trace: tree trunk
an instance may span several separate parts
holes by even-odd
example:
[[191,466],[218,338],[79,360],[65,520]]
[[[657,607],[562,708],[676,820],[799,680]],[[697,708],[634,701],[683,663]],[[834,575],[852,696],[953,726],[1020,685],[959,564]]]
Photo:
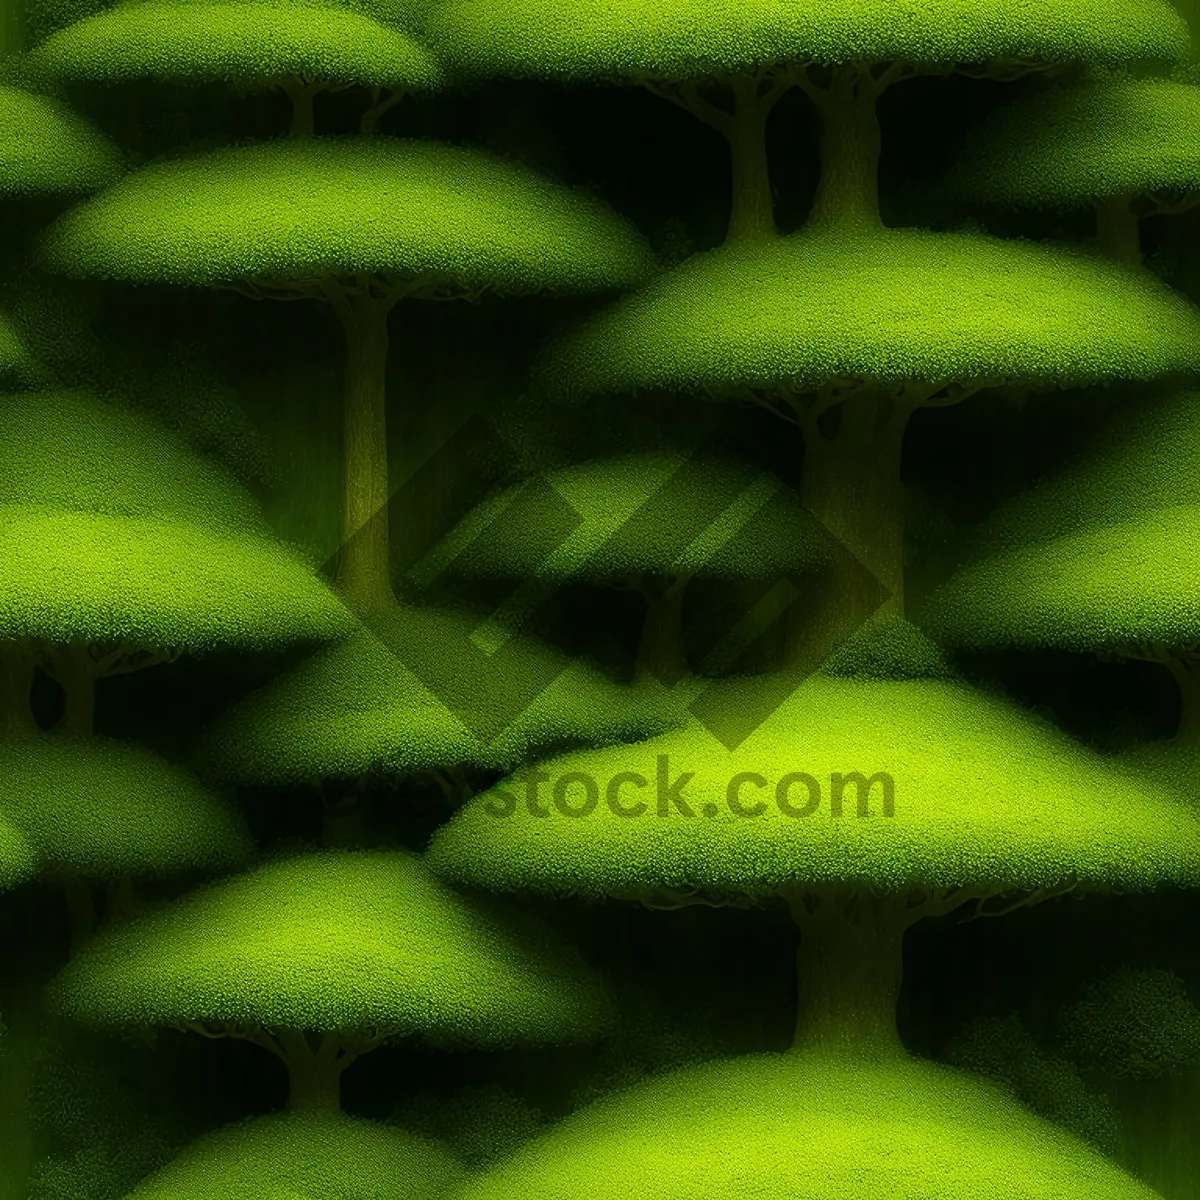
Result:
[[1176,684],[1180,702],[1180,712],[1174,740],[1181,745],[1195,747],[1200,745],[1200,660],[1195,655],[1182,650],[1177,651],[1163,647],[1147,655],[1151,660],[1161,662],[1169,671]]
[[67,878],[62,883],[64,897],[68,911],[70,950],[71,957],[76,956],[90,941],[95,934],[99,921],[92,885],[88,880]]
[[1096,217],[1096,238],[1098,246],[1110,258],[1125,265],[1140,268],[1143,264],[1140,237],[1141,220],[1131,209],[1132,198],[1128,196],[1118,196],[1094,202]]
[[313,1051],[305,1034],[296,1030],[285,1030],[277,1034],[289,1075],[289,1093],[287,1107],[289,1111],[336,1112],[341,1109],[340,1090],[342,1072],[352,1059],[349,1055],[339,1057],[340,1042],[335,1034],[322,1034],[319,1048]]
[[725,244],[777,236],[766,136],[767,122],[776,101],[758,98],[758,82],[748,77],[738,77],[733,84],[735,101],[733,113],[726,131],[731,151],[732,185],[731,215]]
[[64,709],[56,730],[86,736],[94,733],[95,701],[95,689],[100,670],[87,647],[79,642],[55,648],[48,660],[47,671],[62,689]]
[[849,397],[841,403],[840,424],[830,437],[813,422],[805,431],[805,456],[801,486],[802,501],[886,592],[888,597],[880,607],[878,587],[859,570],[846,570],[835,586],[858,619],[873,615],[904,616],[903,539],[903,491],[900,472],[902,445],[908,417],[891,398],[879,392]]
[[31,695],[36,669],[36,654],[31,647],[18,643],[12,643],[5,646],[0,653],[0,739],[34,732],[37,728],[31,705]]
[[902,950],[904,934],[909,923],[899,901],[875,898],[865,892],[849,897],[822,896],[813,904],[796,895],[790,897],[793,914],[802,932],[797,958],[798,982],[798,1006],[793,1051],[813,1050],[876,1058],[905,1054],[897,1029],[896,1012],[903,972]]
[[821,117],[821,175],[809,223],[825,229],[868,230],[882,228],[879,209],[879,175],[881,137],[876,108],[880,88],[868,75],[852,66],[834,68],[831,84],[828,89],[807,89],[816,103]]
[[690,575],[675,580],[662,592],[649,587],[642,588],[647,607],[636,658],[635,680],[643,681],[653,678],[667,687],[672,687],[691,672],[681,649],[683,607]]
[[367,296],[352,296],[339,308],[345,329],[348,353],[344,391],[344,496],[337,582],[348,601],[361,610],[377,610],[393,603],[389,566],[389,494],[386,407],[386,377],[390,302]]
[[296,78],[283,86],[291,102],[292,114],[289,133],[291,137],[302,139],[313,138],[315,131],[315,97],[323,88],[322,84],[307,83]]

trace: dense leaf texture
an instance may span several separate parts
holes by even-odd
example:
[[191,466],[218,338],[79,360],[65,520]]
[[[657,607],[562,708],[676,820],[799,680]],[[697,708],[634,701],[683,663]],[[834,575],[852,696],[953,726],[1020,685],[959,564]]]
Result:
[[[315,782],[368,775],[404,777],[414,773],[461,766],[510,770],[535,750],[572,743],[604,744],[632,740],[663,731],[667,722],[648,697],[612,682],[596,671],[530,639],[522,639],[515,659],[500,650],[503,671],[488,670],[484,653],[470,638],[478,623],[468,617],[428,610],[399,610],[393,631],[362,631],[320,651],[225,714],[207,737],[209,765],[217,774],[244,783]],[[421,670],[426,685],[405,662],[418,662],[404,649],[418,640],[424,649],[420,662],[429,662],[428,650],[436,648],[433,671]],[[546,687],[523,701],[520,685],[530,678],[545,679]]]
[[284,1114],[251,1119],[198,1140],[165,1167],[142,1181],[130,1194],[128,1200],[242,1200],[250,1196],[267,1200],[431,1200],[465,1178],[465,1170],[445,1148],[393,1127],[339,1115]]
[[1191,193],[1200,188],[1200,152],[1194,134],[1200,119],[1200,86],[1160,79],[1136,79],[1117,77],[1103,81],[1060,86],[1017,102],[1000,106],[982,127],[971,134],[968,147],[950,180],[955,189],[972,197],[1004,204],[1054,208],[1075,207],[1095,199],[1163,193]]
[[[991,889],[1035,889],[1069,881],[1131,890],[1200,880],[1200,818],[1177,800],[1139,779],[1107,769],[1101,759],[1014,704],[950,679],[874,680],[813,675],[732,753],[698,722],[637,745],[573,752],[542,764],[553,782],[581,772],[596,782],[599,800],[587,817],[568,816],[553,802],[553,783],[541,784],[540,800],[550,815],[537,817],[528,812],[523,775],[498,785],[519,801],[512,816],[501,820],[487,813],[496,791],[477,797],[436,834],[429,853],[434,868],[454,879],[492,888],[589,895],[642,895],[659,887],[761,896],[788,884],[854,884],[901,890],[976,885]],[[845,788],[842,817],[831,813],[833,772],[887,773],[894,781],[894,817],[882,816],[882,783],[871,791],[869,817],[858,816],[856,787]],[[645,788],[627,782],[617,795],[622,806],[646,803],[642,816],[619,816],[605,799],[610,781],[625,771],[642,776]],[[794,772],[808,772],[820,787],[819,807],[804,815],[814,795],[798,781],[783,795],[791,813],[777,800],[780,781]],[[763,679],[723,682],[730,706],[753,704]],[[743,772],[761,775],[764,785],[745,784],[735,798],[758,815],[738,815],[726,789]],[[659,779],[674,781],[691,772],[681,791],[690,815],[666,798]],[[564,786],[564,808],[581,809],[585,785]]]
[[71,194],[92,190],[112,181],[123,169],[119,152],[100,133],[57,101],[8,86],[0,85],[0,197],[33,194]]
[[148,648],[202,650],[221,645],[276,646],[299,640],[323,640],[347,631],[352,618],[307,562],[273,536],[250,496],[220,468],[143,414],[78,393],[42,393],[0,397],[0,636],[66,642],[76,638],[102,643],[128,642]]
[[131,0],[54,33],[31,56],[34,69],[69,80],[115,82],[148,77],[189,82],[218,81],[265,85],[294,78],[327,80],[331,83],[421,89],[439,86],[441,71],[428,52],[407,34],[385,26],[345,5],[297,0],[225,0],[219,3]]
[[[667,453],[638,453],[585,462],[550,472],[545,478],[512,487],[478,508],[447,541],[447,552],[454,555],[449,570],[471,578],[617,581],[647,575],[692,575],[729,579],[772,578],[790,571],[814,570],[830,562],[833,554],[832,538],[804,508],[796,495],[770,473],[745,462]],[[549,552],[537,535],[543,518],[546,484],[579,523],[569,537]],[[708,514],[721,503],[726,506],[709,522]],[[681,539],[679,531],[696,529],[694,536]]]
[[28,354],[9,318],[0,312],[0,380],[7,379],[24,374],[28,371],[31,365]]
[[72,962],[56,983],[57,1000],[88,1023],[137,1026],[216,1021],[352,1033],[375,1030],[487,1045],[554,1040],[593,1030],[608,1015],[605,998],[582,963],[531,922],[482,908],[433,879],[418,859],[404,852],[314,854],[268,865],[205,888],[102,935]]
[[751,248],[728,248],[697,256],[591,320],[550,350],[541,368],[544,383],[568,392],[644,389],[810,388],[843,377],[899,383],[952,381],[1066,386],[1117,379],[1148,379],[1170,371],[1200,369],[1200,314],[1178,294],[1157,281],[1081,253],[983,236],[894,230],[850,238],[805,232]]
[[59,875],[110,879],[158,875],[189,870],[219,870],[238,866],[250,856],[250,842],[239,817],[227,804],[209,793],[186,772],[141,749],[103,739],[41,735],[0,744],[0,813],[22,832],[37,855],[42,870]]
[[1109,0],[1083,8],[1072,0],[1052,0],[1034,5],[1018,0],[703,0],[615,0],[602,4],[582,4],[575,0],[535,0],[517,5],[503,0],[446,0],[434,9],[428,28],[432,44],[446,59],[479,73],[552,78],[680,78],[717,75],[761,65],[805,60],[823,64],[903,60],[931,67],[999,60],[1106,63],[1116,64],[1145,59],[1183,60],[1187,53],[1187,32],[1180,18],[1162,0]]
[[18,827],[0,813],[0,890],[10,888],[34,876],[38,868],[37,854]]
[[810,1196],[828,1200],[995,1200],[1052,1196],[1059,1200],[1153,1200],[1155,1194],[1065,1131],[1043,1121],[997,1089],[947,1068],[902,1059],[881,1065],[808,1055],[756,1056],[686,1069],[595,1102],[475,1179],[462,1192],[463,1200],[627,1200],[789,1200]]
[[616,288],[639,281],[653,267],[649,249],[631,227],[590,194],[565,187],[485,152],[425,142],[375,137],[284,141],[216,151],[184,160],[163,162],[136,173],[65,215],[47,233],[41,250],[46,263],[69,274],[142,282],[163,281],[186,285],[214,284],[229,280],[305,281],[324,276],[377,271],[401,281],[427,279],[431,287],[516,293]]

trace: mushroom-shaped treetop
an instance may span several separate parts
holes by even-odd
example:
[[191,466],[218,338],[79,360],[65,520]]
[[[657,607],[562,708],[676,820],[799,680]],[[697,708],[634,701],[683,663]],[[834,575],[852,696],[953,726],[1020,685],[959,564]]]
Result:
[[247,1120],[197,1140],[167,1165],[140,1181],[127,1200],[241,1200],[248,1196],[269,1200],[298,1200],[335,1195],[343,1200],[434,1200],[465,1180],[465,1168],[446,1148],[391,1126],[334,1113],[282,1113]]
[[1064,1200],[1155,1200],[1156,1193],[1070,1134],[1042,1120],[1000,1089],[943,1066],[905,1060],[848,1063],[811,1054],[760,1055],[684,1069],[598,1100],[467,1183],[460,1193],[464,1200],[570,1200],[582,1194],[600,1200],[637,1196],[641,1200],[678,1200],[703,1194],[708,1200],[788,1200],[800,1196],[836,1197],[840,1200],[925,1200],[1010,1200],[1015,1197],[1055,1197]]
[[[899,601],[903,591],[900,452],[908,417],[922,405],[951,403],[991,385],[1064,387],[1126,379],[1145,379],[1200,367],[1200,312],[1163,283],[1077,251],[970,235],[895,230],[854,237],[814,231],[696,256],[594,317],[549,349],[539,369],[543,385],[565,392],[632,391],[655,388],[699,391],[760,402],[801,427],[806,441],[801,499]],[[833,428],[822,416],[841,405],[841,418]]]
[[272,863],[201,889],[161,909],[105,931],[69,964],[53,986],[56,1000],[86,1023],[122,1027],[173,1026],[253,1039],[282,1057],[292,1073],[292,1107],[336,1107],[340,1073],[353,1058],[385,1038],[420,1034],[442,1043],[489,1046],[556,1041],[594,1032],[609,1019],[608,999],[579,959],[533,922],[470,902],[430,876],[418,857],[397,852],[320,853]]
[[141,749],[99,738],[78,738],[55,734],[24,737],[0,742],[1,816],[22,833],[37,857],[41,873],[60,879],[114,880],[191,871],[217,871],[239,866],[250,856],[250,842],[240,818],[224,801],[208,792],[188,773]]
[[100,675],[126,670],[185,651],[200,652],[221,646],[271,647],[338,636],[353,625],[349,614],[301,556],[275,539],[248,494],[223,471],[146,416],[83,393],[25,393],[0,399],[0,639],[40,646],[48,667],[67,692],[67,725],[82,733],[91,729],[92,683]]
[[349,355],[345,384],[344,493],[339,583],[362,608],[390,604],[387,507],[386,378],[389,312],[400,299],[616,289],[639,282],[652,271],[655,261],[644,239],[593,195],[574,190],[485,152],[427,142],[360,138],[289,140],[217,151],[149,166],[63,216],[45,233],[42,261],[65,273],[133,282],[235,287],[256,296],[310,297],[331,303],[344,325]]
[[247,87],[280,87],[292,94],[295,118],[292,132],[312,134],[312,97],[331,87],[358,85],[391,91],[394,95],[440,87],[442,71],[428,51],[404,28],[380,21],[366,6],[327,0],[144,0],[116,5],[55,32],[29,54],[30,68],[55,78],[106,83],[149,78],[179,82],[225,82]]
[[0,85],[0,198],[25,195],[61,195],[87,192],[107,184],[121,173],[122,163],[118,150],[88,123],[55,100],[6,85]]
[[218,776],[239,783],[320,783],[374,776],[401,779],[417,773],[453,772],[457,767],[510,771],[536,752],[566,745],[619,743],[662,732],[669,722],[645,694],[612,682],[582,661],[574,661],[531,637],[519,636],[491,657],[470,639],[480,622],[466,614],[397,607],[388,619],[323,649],[224,714],[206,737],[208,766]]
[[1200,154],[1193,135],[1200,117],[1200,88],[1193,82],[1114,75],[1058,85],[1001,107],[970,136],[969,142],[949,181],[954,190],[973,199],[1000,204],[1064,210],[1089,206],[1096,208],[1098,242],[1113,257],[1135,265],[1140,263],[1139,219],[1154,212],[1179,211],[1195,203],[1200,187]]
[[[776,476],[751,463],[725,456],[662,451],[633,453],[578,463],[524,481],[481,504],[448,536],[439,552],[449,560],[444,569],[466,579],[540,580],[555,583],[575,580],[633,588],[643,593],[647,608],[636,661],[638,670],[671,684],[688,671],[680,644],[683,601],[692,577],[772,582],[830,567],[838,552],[836,541]],[[575,525],[564,537],[560,521]]]
[[[823,175],[813,215],[820,221],[879,224],[877,185],[879,141],[875,102],[886,86],[907,75],[966,67],[1004,77],[1050,63],[1123,64],[1145,60],[1185,61],[1188,50],[1187,29],[1163,0],[1119,0],[1085,10],[1068,0],[1030,6],[1018,0],[961,0],[933,5],[913,0],[866,4],[853,0],[722,0],[717,4],[680,0],[663,3],[634,0],[583,6],[564,0],[541,0],[517,6],[500,0],[449,0],[434,7],[425,27],[432,46],[449,63],[474,74],[650,84],[695,113],[731,140],[734,165],[733,239],[774,233],[764,131],[773,103],[791,82],[803,87],[821,112]],[[717,82],[732,91],[732,104],[704,93],[701,85]]]
[[[1111,769],[1097,756],[1016,705],[948,676],[935,651],[906,625],[865,630],[771,711],[769,676],[714,683],[692,703],[692,724],[635,745],[576,751],[547,761],[475,798],[435,835],[429,853],[432,867],[454,880],[490,888],[675,903],[688,898],[733,902],[784,895],[804,932],[798,1040],[885,1051],[897,1046],[894,1012],[903,930],[922,916],[1008,894],[1028,898],[1060,890],[1132,890],[1200,882],[1200,815],[1153,783]],[[729,750],[724,723],[757,708],[760,724]]]
[[1200,531],[1200,394],[1190,390],[1164,394],[1124,411],[1075,461],[1013,499],[984,524],[970,559],[929,598],[922,620],[943,639],[966,647],[1058,647],[1070,650],[1112,652],[1164,662],[1180,685],[1183,704],[1180,734],[1200,735],[1200,682],[1195,678],[1200,637],[1200,604],[1195,587]]

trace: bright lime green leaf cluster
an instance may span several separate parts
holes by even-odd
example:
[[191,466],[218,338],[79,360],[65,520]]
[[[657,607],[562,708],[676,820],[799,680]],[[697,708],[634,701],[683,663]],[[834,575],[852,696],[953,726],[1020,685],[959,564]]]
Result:
[[[520,657],[498,677],[483,674],[483,651],[469,640],[478,623],[469,617],[429,610],[400,610],[386,642],[368,629],[323,649],[229,711],[207,735],[207,758],[215,774],[242,783],[294,783],[376,776],[404,777],[418,772],[464,767],[510,770],[536,750],[576,743],[608,744],[661,733],[669,721],[648,695],[611,682],[592,668],[539,643],[524,640]],[[455,679],[455,688],[431,690],[404,662],[404,645],[417,640],[440,649],[438,678]],[[511,703],[511,687],[532,676],[552,680],[526,707],[513,709],[511,724],[489,737]]]
[[132,175],[66,214],[47,231],[41,249],[44,263],[67,274],[147,283],[214,284],[232,280],[309,281],[324,276],[378,272],[402,282],[424,279],[432,289],[490,290],[500,294],[617,288],[641,281],[654,266],[650,250],[630,226],[590,194],[564,186],[483,151],[382,137],[285,141],[214,151],[185,160],[162,162]]
[[[649,575],[690,575],[730,579],[773,578],[787,572],[815,570],[833,560],[833,539],[774,475],[746,462],[716,458],[690,459],[682,453],[642,452],[580,463],[549,472],[546,477],[512,487],[476,509],[447,540],[447,552],[455,555],[449,570],[471,578],[615,581]],[[546,485],[580,524],[549,556],[535,535],[545,518]],[[693,528],[697,512],[714,515],[688,544],[677,548],[677,530]]]
[[1065,1043],[1078,1060],[1113,1077],[1145,1079],[1187,1069],[1200,1060],[1200,1011],[1189,997],[1185,984],[1169,971],[1123,968],[1092,985],[1080,1002],[1067,1011],[1062,1021]]
[[1188,54],[1188,35],[1182,19],[1162,0],[1112,0],[1083,8],[1072,0],[1045,0],[1035,6],[1019,0],[745,0],[612,0],[603,4],[581,4],[571,0],[535,0],[517,5],[503,0],[445,0],[433,10],[427,29],[433,47],[448,61],[478,74],[563,79],[702,78],[793,61],[829,64],[905,61],[932,68],[999,60],[1119,64],[1148,59],[1183,61]]
[[9,86],[0,85],[0,197],[35,194],[69,194],[89,191],[111,182],[122,170],[121,154],[97,130],[57,101]]
[[973,1022],[947,1048],[947,1059],[954,1065],[980,1075],[1004,1087],[1036,1113],[1070,1131],[1110,1156],[1118,1155],[1122,1140],[1119,1114],[1107,1097],[1090,1092],[1072,1061],[1046,1052],[1038,1045],[1015,1013],[1006,1018],[986,1018]]
[[55,999],[68,1011],[89,1024],[136,1027],[206,1021],[293,1028],[324,1032],[410,1034],[477,1046],[552,1041],[593,1032],[609,1018],[607,999],[583,963],[532,922],[472,903],[433,878],[418,858],[398,852],[317,853],[267,865],[196,891],[159,911],[108,930],[71,962],[55,984]]
[[963,568],[933,595],[924,620],[934,634],[963,646],[1059,647],[1071,650],[1119,650],[1143,643],[1178,645],[1200,641],[1200,599],[1195,590],[1197,547],[1200,536],[1200,503],[1148,510],[1140,516],[1108,524],[1093,525],[1047,542],[1000,551]]
[[307,561],[273,537],[251,497],[211,461],[198,454],[144,414],[80,393],[25,393],[0,400],[0,638],[133,644],[150,648],[200,651],[223,645],[259,647],[333,638],[349,630],[353,619]]
[[33,69],[61,79],[110,83],[145,78],[193,82],[213,81],[268,86],[294,78],[379,87],[402,87],[420,91],[441,85],[441,70],[429,53],[410,36],[387,27],[348,6],[320,0],[139,0],[118,5],[53,34],[30,55]]
[[200,653],[224,646],[263,648],[334,638],[348,630],[353,619],[331,590],[318,579],[305,559],[278,543],[244,537],[230,537],[190,523],[152,518],[111,518],[94,513],[0,505],[0,639],[39,639],[62,644],[75,639]]
[[39,865],[36,852],[20,829],[0,812],[0,891],[8,889],[35,876]]
[[[787,885],[851,884],[904,891],[971,886],[996,891],[1038,889],[1077,880],[1081,885],[1135,890],[1200,881],[1200,816],[1151,782],[1108,768],[1102,759],[1012,703],[951,679],[885,681],[814,675],[732,752],[698,722],[639,744],[573,752],[541,764],[549,778],[536,797],[545,815],[532,815],[524,772],[475,798],[435,835],[428,855],[434,868],[451,879],[495,889],[592,896],[643,896],[661,888],[760,898]],[[833,815],[834,773],[890,777],[895,815],[886,817],[887,780],[877,779],[868,794],[868,816],[859,815],[859,786],[844,786],[841,816]],[[749,679],[717,683],[733,708],[753,702],[764,681]],[[581,775],[593,781],[593,806],[583,815],[589,796]],[[513,813],[498,819],[488,809]]]
[[777,1056],[758,1055],[684,1070],[595,1102],[470,1182],[461,1192],[462,1200],[612,1200],[787,1200],[809,1196],[832,1200],[1008,1200],[1052,1196],[1059,1200],[1155,1200],[1156,1194],[1061,1129],[1038,1118],[1000,1090],[948,1068],[902,1059],[880,1064],[796,1054]]
[[0,814],[20,830],[37,856],[42,871],[59,876],[110,879],[161,875],[192,870],[224,870],[243,864],[251,853],[251,844],[240,818],[225,802],[207,791],[187,772],[141,749],[99,738],[74,738],[57,734],[26,737],[0,745]]
[[268,1115],[228,1127],[197,1141],[166,1166],[142,1181],[129,1195],[128,1200],[274,1200],[310,1200],[336,1196],[340,1200],[434,1200],[465,1179],[465,1169],[445,1148],[387,1125],[336,1114],[297,1114]]
[[973,198],[1009,205],[1049,208],[1076,208],[1094,200],[1159,193],[1190,193],[1200,190],[1200,153],[1194,133],[1200,120],[1200,87],[1164,79],[1115,78],[1064,85],[1000,107],[981,127],[972,133],[966,152],[949,180],[954,189]]
[[564,392],[672,390],[810,389],[840,377],[892,383],[957,381],[981,385],[1073,386],[1119,379],[1150,379],[1168,372],[1200,369],[1200,313],[1165,284],[1076,251],[974,235],[890,230],[865,236],[834,236],[811,231],[748,247],[730,247],[696,256],[586,323],[551,349],[541,367],[542,382]]

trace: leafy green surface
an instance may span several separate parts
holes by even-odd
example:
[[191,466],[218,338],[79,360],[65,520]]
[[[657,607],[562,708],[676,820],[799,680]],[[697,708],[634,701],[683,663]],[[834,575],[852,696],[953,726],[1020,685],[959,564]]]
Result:
[[[573,742],[607,744],[661,732],[667,725],[649,697],[614,683],[587,665],[529,639],[522,639],[514,659],[500,651],[500,662],[490,667],[483,651],[469,640],[476,621],[436,610],[398,609],[394,630],[364,631],[321,650],[229,711],[210,731],[206,739],[208,764],[220,776],[247,783],[314,782],[371,775],[402,777],[419,772],[463,766],[511,770],[533,750]],[[521,705],[521,684],[532,678],[546,679],[546,686]],[[406,663],[418,665],[421,678]]]
[[19,828],[0,812],[0,890],[8,889],[34,876],[38,868],[38,859],[35,851]]
[[[97,130],[57,101],[9,86],[0,85],[0,198],[28,194],[70,194],[92,190],[112,181],[122,170],[121,154]],[[0,347],[0,363],[4,352]]]
[[465,1177],[465,1171],[448,1150],[432,1142],[379,1123],[339,1115],[281,1114],[247,1120],[198,1140],[167,1165],[135,1186],[127,1200],[245,1200],[248,1196],[266,1200],[428,1200],[440,1196]]
[[1174,646],[1200,641],[1200,599],[1195,590],[1197,541],[1200,537],[1200,503],[1153,509],[1131,519],[1090,526],[1046,542],[1003,550],[963,567],[931,597],[924,619],[933,633],[963,646],[1060,647],[1072,650],[1116,650],[1147,642]]
[[[833,559],[833,539],[802,506],[797,496],[769,472],[743,461],[657,452],[643,452],[578,463],[515,486],[477,508],[448,540],[451,571],[472,578],[616,581],[647,575],[691,575],[731,579],[772,578],[790,571],[816,570]],[[540,537],[547,523],[547,498],[565,503],[567,513],[580,524],[550,553]]]
[[1115,0],[1082,9],[1074,0],[1050,0],[1034,6],[1018,0],[763,0],[611,0],[603,4],[580,4],[571,0],[533,0],[517,5],[501,0],[446,0],[433,10],[427,29],[433,47],[449,61],[480,74],[585,79],[712,76],[760,65],[800,60],[824,64],[902,60],[932,67],[992,60],[1117,63],[1149,58],[1181,61],[1187,57],[1187,35],[1182,20],[1161,0]]
[[558,1040],[592,1032],[609,1017],[606,998],[583,962],[530,921],[470,902],[433,878],[417,857],[398,852],[317,853],[269,864],[197,891],[154,913],[136,918],[99,936],[57,977],[55,1001],[86,1023],[121,1026],[172,1025],[202,1020],[352,1033],[422,1034],[459,1043],[491,1045]]
[[0,312],[0,379],[23,373],[31,366],[28,353],[10,319]]
[[223,801],[209,793],[185,771],[141,749],[100,738],[78,738],[57,734],[28,737],[0,744],[0,813],[23,833],[45,872],[78,877],[116,879],[193,870],[223,870],[243,864],[250,855],[251,844],[239,816]]
[[947,1068],[905,1059],[878,1065],[795,1054],[754,1056],[683,1070],[596,1102],[476,1178],[461,1191],[462,1200],[627,1200],[786,1200],[811,1196],[831,1200],[1023,1200],[1034,1197],[1070,1200],[1152,1200],[1156,1194],[1061,1129],[1039,1119],[997,1089]]
[[295,281],[376,271],[403,281],[424,278],[434,287],[514,293],[617,288],[641,281],[654,266],[648,247],[629,225],[589,193],[571,189],[483,151],[384,137],[280,141],[226,149],[149,166],[64,215],[46,232],[41,248],[44,263],[67,274],[140,282],[161,281],[184,285],[214,284],[229,280]]
[[1075,251],[972,235],[890,230],[864,237],[804,232],[761,245],[727,248],[695,256],[581,326],[549,350],[541,369],[542,382],[564,392],[633,391],[652,388],[723,391],[738,388],[811,388],[842,377],[900,383],[913,381],[1070,386],[1119,379],[1145,379],[1200,367],[1200,312],[1160,282]]
[[63,643],[74,639],[201,652],[223,646],[267,649],[301,641],[323,641],[346,632],[352,620],[344,606],[301,557],[278,543],[261,538],[233,537],[190,523],[146,517],[115,518],[87,512],[5,505],[0,511],[0,638],[31,638]]
[[1163,79],[1118,78],[1065,85],[999,107],[969,138],[967,148],[949,181],[956,190],[972,197],[1005,204],[1055,208],[1075,207],[1096,199],[1156,193],[1189,193],[1200,189],[1200,152],[1194,135],[1200,120],[1200,87]]
[[[580,772],[594,780],[599,799],[588,816],[569,816],[553,802],[553,783],[540,785],[544,817],[530,814],[523,775],[497,785],[517,802],[512,816],[500,820],[486,810],[500,798],[497,788],[474,799],[435,835],[428,854],[433,867],[450,878],[499,890],[522,889],[561,894],[643,896],[661,888],[759,897],[785,885],[846,883],[900,890],[973,885],[995,890],[1043,888],[1068,882],[1132,890],[1200,881],[1200,821],[1195,812],[1151,782],[1107,767],[1103,760],[1016,705],[950,679],[892,682],[818,675],[810,677],[732,753],[699,722],[636,745],[567,753],[542,765],[552,782]],[[872,790],[868,817],[858,816],[856,787],[845,788],[843,816],[832,816],[832,773],[888,774],[894,782],[894,817],[882,816],[882,781]],[[756,703],[770,684],[770,677],[720,682],[727,712]],[[647,804],[642,816],[618,816],[605,799],[610,782],[624,771],[641,775],[646,787],[625,783],[617,797],[622,805]],[[820,788],[820,807],[804,816],[813,791],[798,780],[784,795],[790,814],[777,801],[779,781],[796,772],[808,772]],[[742,773],[756,773],[764,784],[747,781],[735,798],[758,815],[738,815],[728,800],[729,783]],[[581,809],[585,790],[579,781],[563,786],[564,809]],[[690,816],[672,802],[667,789],[687,773],[680,790]]]
[[225,0],[215,3],[184,0],[139,0],[121,4],[82,20],[50,36],[30,55],[34,69],[62,79],[109,83],[146,77],[189,82],[215,81],[260,84],[280,83],[293,77],[367,86],[425,89],[439,86],[442,72],[429,53],[409,35],[383,25],[345,5],[308,0]]

